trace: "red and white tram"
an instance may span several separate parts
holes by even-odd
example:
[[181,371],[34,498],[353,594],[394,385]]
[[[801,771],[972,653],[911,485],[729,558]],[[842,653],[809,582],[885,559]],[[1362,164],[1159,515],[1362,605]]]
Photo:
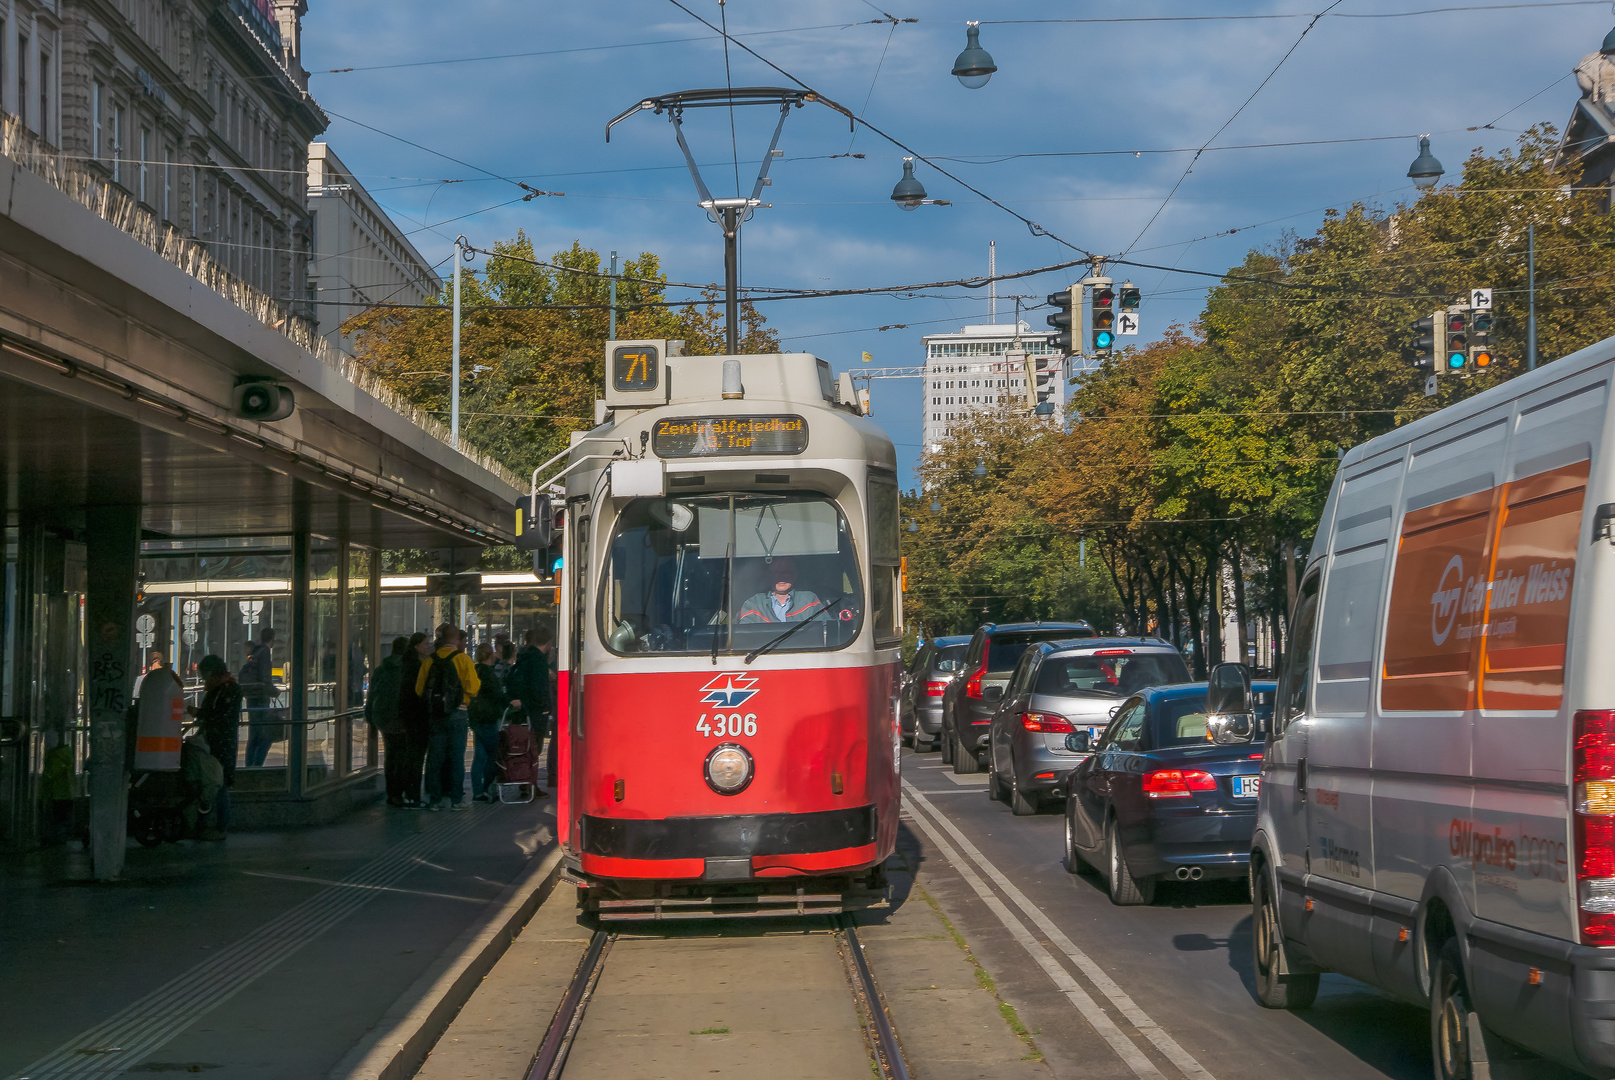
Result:
[[606,422],[575,437],[565,472],[565,536],[557,664],[559,833],[585,905],[607,917],[838,909],[843,895],[885,882],[881,867],[895,846],[899,804],[899,493],[893,444],[850,400],[850,380],[838,390],[827,363],[810,355],[680,356],[678,342],[611,342],[607,350]]

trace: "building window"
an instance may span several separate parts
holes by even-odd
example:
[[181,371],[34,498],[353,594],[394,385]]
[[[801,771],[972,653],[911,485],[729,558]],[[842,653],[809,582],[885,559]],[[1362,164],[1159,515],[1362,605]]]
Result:
[[39,132],[47,142],[51,141],[52,128],[51,123],[52,114],[50,104],[52,82],[50,53],[41,50],[39,59],[40,109]]
[[112,115],[112,129],[110,133],[110,150],[112,161],[113,182],[123,183],[122,156],[124,148],[121,141],[124,127],[124,110],[121,104],[113,106]]
[[16,98],[18,118],[26,128],[27,125],[28,84],[27,79],[29,39],[26,35],[19,34],[17,40],[17,94]]
[[140,156],[138,166],[138,197],[140,202],[149,205],[150,201],[149,178],[149,172],[151,137],[150,129],[142,127],[139,134],[138,151]]
[[99,162],[103,159],[103,125],[102,121],[103,87],[98,81],[92,83],[91,91],[92,159]]
[[172,144],[165,144],[162,165],[162,218],[166,221],[172,221],[173,195],[173,167],[174,149]]

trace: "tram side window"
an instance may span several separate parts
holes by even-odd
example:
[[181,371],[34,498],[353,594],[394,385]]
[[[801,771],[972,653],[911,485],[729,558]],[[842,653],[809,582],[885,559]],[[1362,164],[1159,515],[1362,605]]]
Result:
[[871,472],[869,479],[868,515],[870,536],[869,543],[871,562],[871,608],[875,639],[883,643],[901,638],[900,597],[898,582],[900,555],[900,496],[895,477],[884,473]]
[[798,651],[841,648],[855,639],[862,624],[864,605],[856,555],[846,520],[832,501],[815,496],[737,494],[636,500],[625,507],[616,524],[599,602],[600,633],[607,647],[618,654],[748,652],[776,638],[792,624],[805,623],[774,651]]

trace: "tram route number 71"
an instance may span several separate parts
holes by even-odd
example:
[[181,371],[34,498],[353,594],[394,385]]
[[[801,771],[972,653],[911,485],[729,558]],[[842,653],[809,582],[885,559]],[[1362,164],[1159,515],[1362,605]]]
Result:
[[712,717],[712,723],[708,724],[708,714],[702,714],[696,725],[696,730],[708,737],[726,737],[755,736],[757,732],[757,717],[755,713],[735,714],[714,713]]

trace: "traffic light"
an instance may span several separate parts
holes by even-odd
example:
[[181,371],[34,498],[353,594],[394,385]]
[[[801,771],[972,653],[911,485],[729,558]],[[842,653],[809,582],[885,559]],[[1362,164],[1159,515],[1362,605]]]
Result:
[[1047,316],[1046,323],[1056,331],[1049,337],[1049,343],[1059,349],[1063,355],[1071,355],[1075,352],[1073,312],[1075,307],[1075,290],[1068,289],[1063,291],[1052,293],[1047,296],[1047,302],[1056,308],[1055,312]]
[[1110,278],[1091,278],[1090,319],[1092,352],[1095,357],[1104,358],[1111,354],[1115,338],[1115,295]]
[[1472,309],[1470,313],[1469,332],[1469,346],[1470,366],[1477,371],[1485,371],[1491,367],[1495,358],[1493,352],[1493,313],[1488,309]]
[[1130,281],[1126,281],[1119,287],[1117,301],[1120,311],[1124,313],[1136,313],[1140,305],[1141,295],[1139,288]]
[[1447,308],[1445,331],[1445,370],[1450,373],[1462,372],[1469,364],[1469,342],[1468,329],[1470,313],[1468,307],[1454,307]]
[[1414,367],[1423,370],[1435,370],[1436,356],[1444,352],[1444,343],[1437,339],[1445,330],[1444,312],[1418,319],[1412,324],[1415,336],[1414,347],[1415,354]]

